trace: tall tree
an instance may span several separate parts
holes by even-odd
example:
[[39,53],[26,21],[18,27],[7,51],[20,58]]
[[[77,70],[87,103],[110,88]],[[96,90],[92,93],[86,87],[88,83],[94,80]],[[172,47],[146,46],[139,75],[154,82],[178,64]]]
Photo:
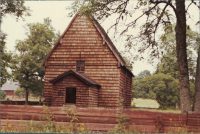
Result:
[[146,77],[151,76],[151,74],[149,70],[144,70],[140,72],[137,77],[139,79],[144,79]]
[[[122,31],[121,35],[126,33],[130,28],[135,27],[138,20],[144,16],[146,16],[146,24],[142,25],[140,35],[138,37],[142,43],[141,47],[138,51],[143,52],[152,46],[152,51],[150,55],[155,56],[159,53],[158,49],[158,44],[156,41],[156,32],[159,27],[163,27],[164,30],[167,26],[171,24],[172,18],[173,18],[168,9],[169,6],[173,11],[175,15],[176,19],[176,26],[175,30],[176,36],[176,50],[178,66],[179,74],[180,101],[181,107],[181,111],[184,113],[191,110],[189,91],[189,83],[188,66],[187,62],[186,43],[186,14],[190,5],[195,4],[194,0],[191,0],[191,4],[185,9],[185,0],[176,0],[175,2],[170,0],[139,0],[134,8],[132,7],[130,11],[128,8],[129,0],[115,0],[117,1],[109,0],[84,0],[80,1],[75,1],[72,6],[73,11],[72,14],[78,11],[85,14],[89,17],[92,15],[98,20],[103,20],[112,15],[113,14],[118,14],[116,21],[111,27],[117,28],[121,20],[122,20],[128,16],[133,16],[136,10],[142,10],[142,14],[138,17],[127,24],[126,23],[126,28]],[[129,44],[127,45],[132,46],[138,46],[138,41],[129,41],[137,38],[130,35],[127,40]],[[159,5],[163,5],[162,7]]]
[[1,86],[5,83],[6,83],[7,80],[11,78],[11,76],[7,71],[7,67],[9,67],[9,65],[11,58],[12,57],[10,53],[7,53],[6,49],[6,45],[5,47],[6,43],[5,40],[7,35],[5,33],[1,32],[1,44],[0,42],[1,50],[1,73],[0,71],[1,75]]
[[147,77],[151,76],[151,74],[149,70],[143,70],[145,71],[141,71],[137,76],[133,78],[132,82],[133,88],[132,93],[133,91],[133,97],[137,97],[136,98],[139,96],[140,97],[144,97],[146,94],[147,93],[146,90],[143,89],[141,84],[143,83],[141,83],[142,79],[143,79]]
[[[18,18],[22,18],[24,21],[24,16],[29,16],[31,15],[30,12],[31,11],[30,8],[25,6],[23,0],[19,1],[11,0],[1,0],[1,18],[0,22],[2,23],[3,17],[4,17],[9,14],[10,15],[15,16],[18,21]],[[10,63],[11,57],[11,53],[8,53],[6,50],[6,42],[5,42],[7,34],[2,31],[1,32],[1,36],[0,41],[1,41],[0,45],[1,55],[1,70],[0,68],[1,74],[1,87],[9,78],[10,80],[11,76],[7,71],[7,66],[8,68]]]
[[16,20],[18,20],[18,18],[22,18],[24,21],[24,16],[29,16],[31,15],[30,12],[31,11],[29,7],[27,7],[24,5],[24,1],[22,0],[1,0],[1,23],[3,18],[4,17],[8,14],[9,14],[16,17]]
[[176,108],[177,103],[179,106],[179,97],[178,84],[178,80],[174,79],[171,75],[167,74],[164,74],[160,73],[158,74],[152,75],[141,80],[141,85],[143,89],[144,90],[148,93],[146,95],[145,93],[145,98],[156,99],[159,104],[160,104],[160,108],[163,109],[172,108]]
[[195,91],[194,104],[193,103],[194,107],[194,111],[200,112],[200,45],[199,47],[198,54],[197,63],[196,72],[195,87]]
[[[165,31],[165,35],[164,33],[161,37],[162,44],[161,42],[160,49],[166,50],[165,51],[163,57],[161,58],[161,62],[158,64],[157,69],[155,73],[161,73],[168,74],[168,73],[172,76],[177,79],[178,73],[178,68],[176,52],[176,45],[174,41],[175,39],[175,31],[174,31],[169,28],[169,29]],[[194,97],[194,92],[195,90],[193,85],[196,83],[196,87],[198,87],[198,82],[196,81],[195,83],[195,75],[197,80],[198,78],[198,70],[196,70],[196,65],[200,64],[198,62],[198,60],[196,63],[197,56],[196,58],[195,52],[196,52],[198,56],[198,46],[200,46],[199,38],[200,40],[200,38],[198,33],[190,29],[188,25],[187,28],[186,33],[187,35],[186,39],[188,63],[189,70],[190,92],[191,102],[193,106],[196,105],[192,103],[198,103],[198,101],[194,101],[194,98],[200,98],[200,95],[199,97],[197,96]],[[198,92],[198,88],[196,88],[196,92]]]
[[[161,63],[157,69],[158,72],[160,68],[164,74],[166,71],[167,73],[171,73],[172,77],[174,72],[175,73],[174,75],[178,74],[179,73],[173,71],[178,71],[177,57],[176,52],[176,44],[174,41],[176,37],[175,36],[175,31],[173,30],[175,26],[176,25],[171,25],[173,26],[168,28],[170,29],[165,30],[165,33],[160,37],[161,41],[159,48],[160,50],[164,51],[162,54]],[[189,73],[190,79],[195,79],[196,74],[195,74],[196,56],[194,53],[197,52],[198,48],[199,44],[200,46],[199,37],[200,39],[198,32],[191,30],[188,25],[187,27],[188,27],[186,31],[187,36],[186,40],[187,50],[188,63]],[[165,70],[165,72],[164,73],[163,71]],[[161,69],[165,69],[163,70]]]
[[54,29],[51,24],[51,20],[49,18],[45,18],[47,19],[44,19],[44,24],[38,23],[30,23],[26,25],[26,26],[28,30],[26,33],[27,37],[24,41],[18,40],[16,44],[16,53],[13,57],[12,62],[12,67],[11,67],[13,75],[15,80],[19,81],[19,86],[25,90],[26,94],[25,93],[26,99],[26,103],[24,104],[28,104],[28,92],[30,91],[34,93],[40,94],[41,97],[42,95],[44,79],[44,69],[41,65],[43,61],[52,48],[52,47],[57,40],[56,36],[54,32]]

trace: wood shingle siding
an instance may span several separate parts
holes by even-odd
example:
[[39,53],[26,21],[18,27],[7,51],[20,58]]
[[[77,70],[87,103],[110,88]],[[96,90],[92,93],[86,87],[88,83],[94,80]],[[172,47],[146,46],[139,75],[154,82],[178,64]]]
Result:
[[[42,65],[45,66],[45,74],[44,91],[43,95],[45,99],[45,104],[51,106],[61,106],[65,104],[65,93],[67,87],[72,87],[76,88],[76,107],[98,107],[115,108],[119,107],[118,100],[122,98],[127,98],[123,105],[126,107],[130,106],[132,78],[133,74],[129,70],[124,67],[125,63],[124,61],[118,53],[114,45],[107,35],[103,29],[98,23],[88,20],[86,16],[80,16],[76,15],[71,22],[65,31],[57,42],[52,50],[45,60]],[[77,61],[84,61],[84,72],[77,72],[84,75],[99,84],[99,86],[95,86],[91,84],[88,85],[87,81],[83,82],[79,77],[76,77],[76,72]],[[70,70],[76,71],[75,73],[65,77],[56,80],[57,77]],[[124,69],[130,77],[124,75],[123,71],[120,71]],[[63,96],[58,96],[58,91],[60,91]],[[125,88],[127,89],[122,92],[121,90]],[[119,64],[121,65],[119,68]],[[55,84],[49,83],[51,82]],[[57,80],[54,82],[52,81]]]

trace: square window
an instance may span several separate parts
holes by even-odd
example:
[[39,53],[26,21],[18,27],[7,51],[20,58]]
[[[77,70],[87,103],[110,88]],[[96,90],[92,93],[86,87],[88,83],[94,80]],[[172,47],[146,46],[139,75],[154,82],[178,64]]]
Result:
[[76,71],[84,71],[85,69],[85,61],[77,61]]

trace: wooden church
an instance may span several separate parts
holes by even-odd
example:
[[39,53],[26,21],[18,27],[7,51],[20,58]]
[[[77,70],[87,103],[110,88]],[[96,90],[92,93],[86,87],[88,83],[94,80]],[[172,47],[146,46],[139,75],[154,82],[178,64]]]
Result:
[[80,15],[76,14],[45,60],[42,65],[45,67],[45,77],[43,97],[45,97],[44,104],[50,106],[58,106],[69,105],[77,107],[93,107],[116,108],[120,107],[118,101],[123,99],[124,101],[122,103],[125,109],[131,106],[132,86],[132,77],[134,76],[130,70],[126,68],[126,64],[122,57],[118,53],[116,48],[104,30],[98,22],[89,20],[85,15]]

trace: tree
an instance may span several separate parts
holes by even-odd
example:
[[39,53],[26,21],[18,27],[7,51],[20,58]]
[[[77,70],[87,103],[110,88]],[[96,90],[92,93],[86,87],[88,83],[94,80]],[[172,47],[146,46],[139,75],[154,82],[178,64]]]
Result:
[[54,33],[54,29],[51,25],[51,21],[49,18],[45,18],[47,19],[44,19],[44,24],[38,23],[30,23],[26,25],[26,26],[28,30],[26,33],[27,37],[24,41],[18,40],[16,44],[16,49],[17,53],[13,55],[12,63],[12,67],[11,67],[13,75],[15,80],[19,81],[19,86],[24,89],[26,94],[25,93],[26,99],[25,104],[28,104],[28,91],[30,91],[35,94],[37,93],[41,98],[43,91],[44,77],[44,73],[45,73],[44,69],[41,65],[43,61],[52,48],[53,44],[57,41],[57,37]]
[[146,91],[147,93],[146,95],[145,93],[145,98],[156,99],[156,100],[160,105],[159,109],[160,108],[163,109],[172,108],[176,108],[176,105],[179,104],[179,95],[178,80],[174,79],[173,77],[168,74],[164,74],[160,73],[161,74],[150,75],[152,76],[146,77],[140,81],[141,83],[142,89]]
[[[169,29],[165,31],[165,35],[164,33],[161,37],[162,44],[161,42],[160,49],[165,49],[165,53],[161,59],[161,60],[157,67],[155,74],[162,73],[166,74],[170,74],[172,76],[176,79],[178,79],[178,67],[176,53],[176,46],[174,42],[175,38],[175,32],[174,32]],[[189,80],[190,90],[190,94],[191,102],[192,106],[195,106],[194,98],[199,98],[197,97],[198,96],[194,97],[195,89],[195,88],[194,84],[199,82],[195,82],[195,76],[198,75],[198,71],[196,70],[197,73],[195,73],[196,66],[197,65],[199,64],[198,61],[196,63],[196,58],[197,58],[194,53],[197,52],[198,48],[198,46],[200,46],[199,38],[200,38],[198,33],[194,31],[191,30],[188,25],[188,27],[186,32],[187,34],[186,42],[187,48],[187,52],[189,72],[190,79]],[[196,77],[197,80],[200,77]],[[198,87],[198,84],[195,86]]]
[[1,100],[6,98],[6,94],[2,89],[0,95],[1,93]]
[[[22,18],[24,20],[23,16],[28,16],[32,15],[30,13],[31,10],[27,7],[24,6],[24,1],[5,0],[4,0],[1,0],[1,18],[0,22],[2,23],[3,17],[4,17],[8,14],[18,17],[15,19]],[[6,46],[6,42],[5,42],[7,34],[1,31],[1,36],[0,41],[1,41],[0,45],[1,53],[1,87],[9,78],[10,80],[11,76],[7,71],[7,67],[8,69],[11,59],[11,53],[9,53],[5,50]]]
[[31,11],[29,7],[24,6],[24,1],[22,0],[18,1],[14,0],[1,0],[1,23],[3,18],[4,17],[8,14],[18,17],[15,19],[18,20],[18,18],[22,18],[24,20],[23,16],[29,16],[31,15],[30,12]]
[[193,103],[194,107],[194,111],[195,111],[199,112],[200,110],[200,45],[199,47],[198,54],[197,63],[196,72],[195,87],[194,104]]
[[25,97],[25,90],[22,88],[17,88],[14,92],[15,95],[17,96],[21,96]]
[[178,79],[178,67],[177,60],[174,56],[169,54],[168,52],[167,54],[162,57],[156,68],[156,72],[155,70],[154,74],[162,73],[165,74],[169,74],[176,79]]
[[133,84],[133,89],[135,89],[131,92],[133,92],[133,97],[137,97],[136,98],[139,96],[140,97],[144,97],[145,96],[147,92],[144,92],[146,91],[142,88],[141,81],[143,79],[146,77],[151,76],[151,74],[149,70],[143,70],[145,71],[141,71],[134,79],[133,77],[132,84],[133,82],[132,86]]
[[4,45],[6,44],[5,40],[7,35],[5,33],[1,32],[1,45],[0,43],[1,51],[1,87],[5,82],[6,84],[7,79],[10,79],[11,77],[11,76],[7,71],[7,67],[9,67],[9,64],[11,60],[11,56],[12,57],[10,53],[7,53],[7,51],[5,49],[6,46]]
[[137,78],[140,79],[144,79],[146,77],[151,76],[151,74],[149,70],[143,70],[145,71],[141,71],[138,75]]
[[132,64],[130,60],[128,60],[129,58],[122,52],[120,53],[119,53],[122,57],[126,64],[126,68],[130,69],[131,71],[133,67],[132,68]]
[[[162,62],[166,64],[163,64],[159,65],[161,70],[164,69],[169,73],[170,71],[172,75],[173,75],[172,73],[176,73],[175,76],[177,73],[177,78],[178,76],[178,68],[176,52],[176,43],[174,42],[175,38],[175,31],[174,31],[170,29],[174,29],[175,25],[172,25],[172,28],[170,28],[167,30],[165,32],[160,38],[161,42],[159,47],[161,50],[165,50],[165,51],[162,56],[161,60],[161,64]],[[187,50],[187,56],[189,71],[190,80],[194,80],[196,75],[195,72],[196,66],[195,68],[197,56],[193,52],[197,52],[199,44],[200,46],[199,37],[200,39],[198,32],[191,30],[188,25],[187,27],[188,27],[186,31],[187,36],[186,40]],[[173,72],[175,71],[177,71],[177,72]],[[162,65],[163,67],[160,66]],[[163,71],[162,73],[164,73]],[[174,71],[173,70],[174,68]]]
[[[191,107],[191,102],[189,94],[189,81],[188,68],[186,48],[186,16],[188,9],[191,4],[197,4],[192,0],[187,9],[185,6],[185,0],[176,0],[175,2],[170,0],[148,0],[150,1],[143,0],[139,0],[134,8],[128,9],[129,0],[115,0],[117,1],[109,0],[83,0],[81,1],[75,1],[72,6],[73,11],[70,15],[77,12],[86,14],[90,19],[90,16],[94,16],[98,20],[103,20],[112,15],[113,14],[118,14],[116,21],[111,27],[117,28],[121,21],[129,16],[133,16],[136,10],[141,10],[142,12],[140,16],[124,25],[127,27],[121,32],[121,35],[125,34],[130,28],[135,27],[138,20],[144,16],[146,17],[145,24],[141,26],[141,30],[140,34],[138,38],[131,35],[127,37],[128,46],[132,47],[137,46],[139,41],[141,45],[138,51],[143,52],[151,47],[152,49],[150,56],[154,57],[159,54],[159,50],[157,49],[159,44],[156,40],[156,30],[160,27],[165,30],[167,26],[171,25],[171,21],[173,20],[173,15],[169,13],[168,7],[170,7],[175,15],[176,21],[175,34],[176,32],[176,52],[178,65],[179,77],[180,98],[181,110],[184,114],[185,113],[192,110]],[[131,41],[136,39],[140,39],[137,41]],[[159,6],[163,4],[163,7]]]

